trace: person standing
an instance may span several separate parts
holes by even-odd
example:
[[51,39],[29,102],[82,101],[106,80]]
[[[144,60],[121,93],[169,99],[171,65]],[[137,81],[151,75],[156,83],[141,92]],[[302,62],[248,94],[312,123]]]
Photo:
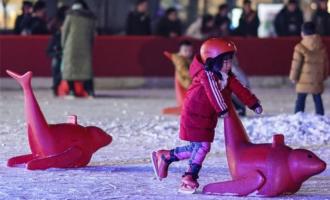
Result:
[[15,21],[15,25],[14,30],[15,34],[21,34],[23,32],[24,28],[26,28],[28,24],[32,17],[33,7],[33,6],[32,2],[28,1],[23,1],[22,10],[22,14],[17,17]]
[[301,32],[301,26],[303,23],[303,15],[301,9],[300,9],[296,0],[289,0],[288,4],[284,7],[283,7],[281,11],[276,15],[274,23],[275,30],[278,36],[299,36]]
[[28,30],[27,34],[38,35],[50,34],[47,26],[46,3],[44,1],[40,0],[34,4],[33,10],[33,14],[28,26]]
[[243,12],[241,16],[239,21],[239,25],[237,29],[236,30],[236,35],[248,37],[257,37],[258,35],[258,29],[260,22],[256,11],[253,10],[251,6],[251,1],[249,0],[244,0],[243,7]]
[[327,6],[328,0],[318,0],[318,7],[312,18],[312,20],[315,24],[317,33],[323,36],[330,36],[330,15],[328,12],[328,8]]
[[329,63],[327,51],[325,46],[320,37],[316,32],[315,24],[312,22],[305,22],[302,27],[302,41],[295,46],[294,51],[290,74],[289,77],[292,82],[296,85],[297,98],[295,108],[295,113],[300,112],[304,112],[305,106],[305,102],[307,94],[312,94],[315,105],[316,113],[320,115],[324,115],[324,109],[322,100],[321,95],[324,90],[324,81],[328,78]]
[[200,17],[194,22],[189,26],[186,32],[186,36],[187,36],[198,39],[206,39],[211,37],[215,37],[217,35],[216,28],[214,24],[214,18],[213,16],[209,14],[206,14],[201,17]]
[[92,49],[95,32],[96,23],[96,19],[94,14],[90,11],[88,6],[85,1],[81,0],[76,0],[73,4],[70,11],[68,12],[65,20],[63,26],[61,42],[63,49],[62,74],[62,79],[68,81],[69,88],[70,92],[70,96],[75,96],[74,83],[75,81],[79,81],[83,82],[85,89],[89,96],[93,97],[94,95],[93,81],[92,58]]
[[126,34],[129,35],[150,35],[151,33],[151,21],[148,12],[148,1],[146,0],[137,0],[135,5],[135,9],[129,13],[126,22]]
[[46,51],[47,51],[48,56],[52,58],[51,64],[52,70],[53,83],[52,88],[54,96],[58,96],[58,88],[62,79],[61,78],[61,67],[62,57],[61,36],[61,30],[63,23],[65,19],[65,15],[68,8],[67,6],[63,6],[58,9],[56,16],[50,21],[50,29],[52,33],[52,35],[50,38],[48,46]]
[[230,30],[231,22],[231,21],[229,17],[228,18],[229,9],[227,4],[220,4],[218,8],[218,12],[215,17],[215,25],[217,28],[218,32],[218,36],[221,37],[225,37],[230,35],[231,33],[231,28]]
[[182,27],[180,19],[178,18],[178,14],[176,9],[172,7],[166,10],[165,16],[162,17],[158,23],[156,29],[156,35],[158,35],[168,37],[174,37],[181,36],[182,32]]

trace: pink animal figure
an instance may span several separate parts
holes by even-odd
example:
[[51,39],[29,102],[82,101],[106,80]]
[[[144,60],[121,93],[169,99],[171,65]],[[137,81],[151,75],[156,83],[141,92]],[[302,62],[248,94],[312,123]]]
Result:
[[69,116],[69,123],[55,124],[47,124],[46,120],[41,111],[33,92],[31,85],[32,72],[30,71],[21,76],[9,70],[5,71],[12,77],[17,80],[23,89],[25,106],[25,115],[28,128],[28,136],[31,152],[33,153],[20,156],[9,159],[7,164],[9,167],[13,167],[18,164],[27,164],[27,169],[34,170],[42,170],[50,168],[73,168],[86,166],[89,162],[93,153],[97,151],[98,149],[111,143],[112,137],[99,128],[92,126],[84,127],[78,124],[76,116]]
[[257,195],[268,196],[275,196],[287,194],[293,194],[299,190],[303,182],[312,176],[320,173],[326,169],[326,163],[316,156],[313,152],[303,149],[293,149],[285,145],[283,134],[274,135],[272,144],[255,144],[251,143],[240,120],[239,119],[227,95],[226,100],[229,110],[229,116],[224,119],[225,139],[226,151],[229,168],[232,177],[232,181],[227,181],[208,184],[203,189],[203,193],[208,194],[228,195],[227,194],[242,196],[248,195],[255,192]]

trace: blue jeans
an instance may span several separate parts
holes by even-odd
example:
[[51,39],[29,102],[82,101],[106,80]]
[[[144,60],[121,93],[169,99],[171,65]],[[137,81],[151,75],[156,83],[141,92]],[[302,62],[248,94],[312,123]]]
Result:
[[[304,112],[305,107],[305,103],[307,95],[307,93],[298,93],[297,96],[296,104],[295,109],[295,113],[300,112]],[[324,115],[324,109],[322,100],[321,95],[322,94],[313,94],[313,98],[315,105],[316,114],[323,115]]]

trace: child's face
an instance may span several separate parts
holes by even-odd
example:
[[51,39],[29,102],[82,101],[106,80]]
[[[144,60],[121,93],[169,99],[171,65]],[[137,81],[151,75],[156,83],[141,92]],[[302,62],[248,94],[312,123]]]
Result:
[[223,65],[220,71],[224,73],[228,74],[229,70],[230,71],[232,67],[232,59],[226,59],[223,61]]
[[189,59],[190,58],[192,57],[193,53],[193,47],[190,45],[183,45],[180,47],[179,54],[184,57]]

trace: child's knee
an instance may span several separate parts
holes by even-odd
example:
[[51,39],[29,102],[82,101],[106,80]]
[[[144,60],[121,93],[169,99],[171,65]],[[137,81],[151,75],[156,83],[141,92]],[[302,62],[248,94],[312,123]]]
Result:
[[201,148],[205,153],[209,153],[211,149],[211,143],[207,142],[203,142]]

